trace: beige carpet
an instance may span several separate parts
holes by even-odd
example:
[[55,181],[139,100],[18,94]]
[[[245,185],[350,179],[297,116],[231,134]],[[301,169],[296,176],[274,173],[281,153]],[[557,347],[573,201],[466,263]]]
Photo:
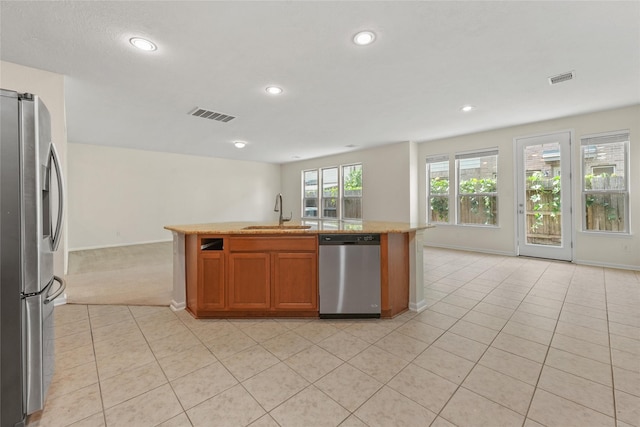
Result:
[[155,305],[170,305],[172,289],[172,242],[156,243],[90,250],[74,251],[69,253],[69,270],[66,277],[67,287],[66,291],[68,303],[79,304]]

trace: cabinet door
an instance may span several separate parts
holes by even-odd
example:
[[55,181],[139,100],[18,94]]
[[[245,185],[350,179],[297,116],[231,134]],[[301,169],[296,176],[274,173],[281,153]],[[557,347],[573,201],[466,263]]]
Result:
[[274,302],[273,306],[275,309],[296,310],[317,310],[317,257],[315,252],[313,253],[272,253],[274,270],[273,279],[273,293]]
[[198,290],[198,302],[197,304],[198,310],[221,310],[225,308],[225,261],[223,252],[212,252],[200,254],[198,270],[199,271]]
[[264,310],[269,309],[271,300],[270,295],[270,257],[269,253],[244,253],[233,253],[229,255],[229,282],[228,293],[229,308],[234,309],[242,309],[253,310],[257,309]]

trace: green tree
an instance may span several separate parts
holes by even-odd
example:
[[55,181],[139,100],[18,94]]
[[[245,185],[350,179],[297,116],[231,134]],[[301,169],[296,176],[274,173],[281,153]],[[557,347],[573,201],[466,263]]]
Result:
[[459,194],[461,202],[468,201],[471,213],[476,214],[482,213],[484,216],[484,224],[491,225],[495,224],[496,197],[487,195],[476,195],[479,193],[496,193],[497,183],[496,179],[490,178],[472,178],[465,181],[461,181],[459,185]]
[[444,222],[448,222],[449,218],[448,215],[449,211],[448,206],[449,203],[448,196],[441,196],[444,195],[448,195],[449,189],[449,182],[448,178],[440,177],[431,178],[430,187],[430,193],[432,196],[430,199],[430,207],[436,216],[433,220]]
[[533,232],[544,225],[545,217],[545,212],[549,212],[549,219],[557,222],[561,209],[561,179],[560,174],[551,178],[544,177],[541,172],[537,171],[527,178],[527,188],[529,191],[529,198],[533,205],[534,217],[535,221],[531,227]]
[[362,168],[354,168],[345,179],[344,184],[344,190],[362,190]]

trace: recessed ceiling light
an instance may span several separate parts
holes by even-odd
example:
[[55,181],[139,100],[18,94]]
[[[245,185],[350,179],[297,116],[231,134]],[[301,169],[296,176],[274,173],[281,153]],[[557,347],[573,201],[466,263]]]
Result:
[[235,141],[234,144],[235,147],[239,149],[244,148],[246,146],[246,142],[240,141]]
[[277,95],[282,93],[283,91],[283,89],[279,87],[275,86],[269,86],[265,89],[266,91],[266,92],[272,95]]
[[130,43],[137,48],[141,50],[148,51],[153,51],[157,50],[157,46],[152,42],[148,40],[141,38],[130,38]]
[[353,38],[354,43],[362,46],[372,44],[375,39],[375,33],[374,33],[370,31],[361,31],[356,34]]
[[459,109],[463,112],[469,112],[475,109],[477,107],[470,105],[466,105],[460,108],[462,109]]

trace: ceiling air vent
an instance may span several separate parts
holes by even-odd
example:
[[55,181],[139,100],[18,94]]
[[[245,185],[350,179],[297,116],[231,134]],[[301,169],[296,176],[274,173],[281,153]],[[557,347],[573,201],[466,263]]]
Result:
[[552,85],[558,84],[567,81],[572,80],[575,76],[574,70],[569,72],[550,77],[549,78],[549,84]]
[[196,107],[187,114],[194,116],[214,120],[226,123],[236,118],[237,117],[233,116],[200,108],[201,107]]

